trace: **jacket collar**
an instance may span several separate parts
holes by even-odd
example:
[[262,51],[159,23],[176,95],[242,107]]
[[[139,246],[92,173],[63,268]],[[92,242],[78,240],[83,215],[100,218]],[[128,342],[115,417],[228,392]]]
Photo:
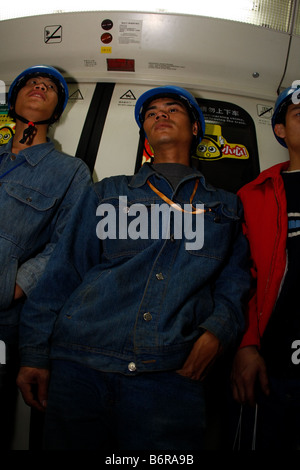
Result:
[[256,185],[262,184],[268,179],[275,179],[279,177],[282,171],[283,171],[287,170],[290,163],[290,161],[285,161],[287,162],[282,162],[271,167],[261,172],[256,179],[249,183],[248,184],[254,183],[252,184]]
[[[54,143],[47,138],[47,142],[45,143],[36,145],[28,148],[21,151],[18,155],[23,155],[31,166],[35,166],[44,158],[54,149]],[[0,147],[0,157],[6,153],[12,153],[12,138],[8,143]]]
[[[146,183],[147,179],[156,173],[151,164],[146,162],[140,169],[131,179],[129,183],[129,187],[137,188],[142,186]],[[182,181],[186,181],[194,179],[199,178],[203,185],[206,189],[211,191],[215,191],[215,188],[206,181],[204,176],[201,172],[196,169],[192,168],[193,172],[184,178]]]

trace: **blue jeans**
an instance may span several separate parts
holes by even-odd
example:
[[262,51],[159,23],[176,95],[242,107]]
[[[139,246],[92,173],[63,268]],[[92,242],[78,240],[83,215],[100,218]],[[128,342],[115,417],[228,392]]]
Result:
[[14,430],[14,423],[17,401],[17,392],[16,379],[19,368],[19,359],[17,345],[6,345],[6,363],[0,365],[0,451],[6,450],[11,450],[11,446]]
[[72,362],[54,361],[50,384],[45,426],[45,449],[80,450],[149,450],[201,451],[203,445],[203,436],[205,425],[205,414],[204,395],[202,383],[185,378],[174,372],[165,372],[151,373],[130,377],[118,374],[100,372]]
[[256,450],[300,450],[300,431],[299,427],[300,417],[300,380],[286,379],[281,379],[269,378],[271,392],[269,398],[261,393],[258,402],[257,427],[257,437]]

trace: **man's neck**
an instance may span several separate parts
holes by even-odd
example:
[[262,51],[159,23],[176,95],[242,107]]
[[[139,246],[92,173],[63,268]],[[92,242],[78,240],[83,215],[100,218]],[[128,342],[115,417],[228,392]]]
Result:
[[176,163],[188,166],[190,166],[190,155],[186,153],[178,152],[157,152],[159,153],[154,152],[154,164],[167,163]]
[[27,128],[27,124],[17,122],[16,127],[15,133],[13,137],[12,146],[12,153],[17,154],[22,150],[26,149],[39,144],[47,142],[47,135],[48,125],[37,125],[36,130],[33,135],[29,138],[25,144],[19,142],[22,139],[24,130]]
[[289,153],[290,161],[288,169],[288,171],[291,171],[300,170],[300,153],[295,151],[293,151],[290,149],[289,148]]

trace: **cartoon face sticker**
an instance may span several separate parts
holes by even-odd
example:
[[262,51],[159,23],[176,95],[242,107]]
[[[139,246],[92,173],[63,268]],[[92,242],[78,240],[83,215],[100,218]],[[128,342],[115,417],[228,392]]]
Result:
[[222,129],[220,125],[216,124],[207,124],[207,131],[204,137],[198,146],[196,153],[193,157],[200,160],[213,161],[218,160],[224,158],[239,159],[240,160],[249,158],[249,154],[247,148],[242,144],[230,143],[226,141],[222,134]]
[[13,132],[11,128],[7,126],[2,126],[4,127],[0,127],[0,145],[3,145],[7,143],[11,138],[13,134]]
[[212,139],[206,136],[205,136],[200,143],[197,148],[197,156],[203,159],[208,160],[217,159],[221,157],[222,155],[222,151],[220,146]]

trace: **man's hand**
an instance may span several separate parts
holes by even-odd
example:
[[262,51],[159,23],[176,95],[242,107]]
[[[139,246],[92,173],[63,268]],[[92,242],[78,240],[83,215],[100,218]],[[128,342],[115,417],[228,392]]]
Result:
[[[24,400],[26,404],[37,409],[41,411],[45,411],[46,406],[47,402],[48,386],[50,373],[47,369],[43,369],[28,367],[21,367],[17,379],[17,384],[22,394]],[[35,387],[36,389],[36,394],[35,391]]]
[[24,293],[20,286],[17,284],[15,284],[14,299],[15,300],[22,298],[25,294]]
[[189,355],[184,364],[182,369],[177,371],[181,375],[188,377],[194,380],[199,380],[204,378],[207,372],[207,369],[212,365],[216,358],[219,354],[221,350],[220,342],[217,337],[208,331],[204,332],[195,343]]
[[264,394],[269,395],[269,384],[265,362],[255,346],[248,346],[238,350],[234,359],[231,377],[233,396],[236,401],[243,404],[249,404],[253,407],[256,403],[255,396],[255,386],[258,379]]

